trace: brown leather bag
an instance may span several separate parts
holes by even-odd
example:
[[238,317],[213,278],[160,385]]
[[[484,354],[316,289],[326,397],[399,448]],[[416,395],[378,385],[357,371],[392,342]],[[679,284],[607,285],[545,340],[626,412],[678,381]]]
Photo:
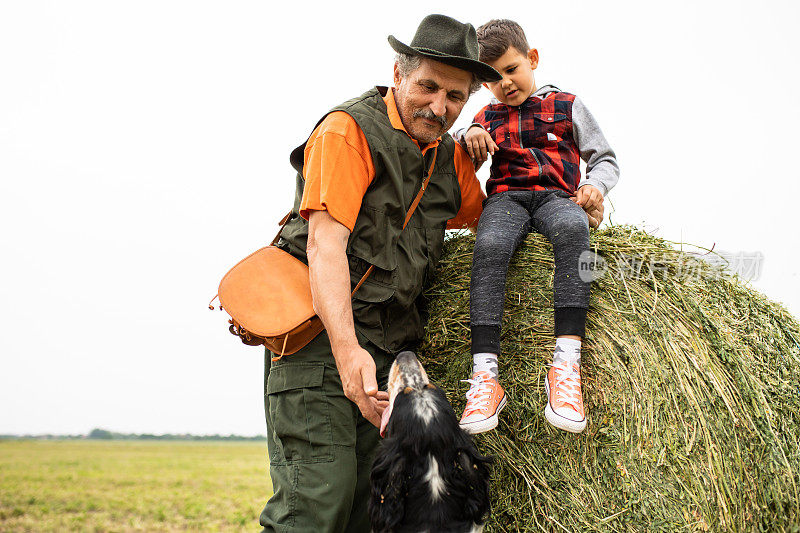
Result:
[[[273,360],[298,351],[316,337],[324,328],[321,320],[314,312],[307,265],[276,245],[280,236],[280,231],[270,245],[254,252],[239,262],[223,277],[218,290],[220,308],[230,314],[229,331],[233,334],[239,336],[243,343],[254,346],[264,344],[270,351],[280,355]],[[353,290],[353,295],[372,271],[371,266]],[[290,217],[291,212],[280,221],[281,231]]]
[[[291,212],[279,222],[281,228],[271,244],[254,252],[236,264],[221,280],[217,296],[220,302],[220,310],[224,310],[230,315],[229,330],[232,334],[239,336],[243,343],[255,346],[263,344],[277,356],[273,361],[296,352],[313,340],[325,327],[314,311],[311,292],[308,266],[287,252],[276,246],[283,228],[290,218]],[[437,155],[436,150],[428,174],[406,215],[403,228],[407,225],[429,182]],[[371,264],[353,290],[352,297],[371,273],[374,268]],[[209,304],[210,310],[215,308]]]

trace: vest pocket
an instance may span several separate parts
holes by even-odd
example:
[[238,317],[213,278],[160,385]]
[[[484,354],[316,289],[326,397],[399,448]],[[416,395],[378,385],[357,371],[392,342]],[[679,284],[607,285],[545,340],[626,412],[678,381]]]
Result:
[[395,288],[377,283],[370,283],[369,277],[355,294],[352,300],[352,307],[355,320],[366,327],[382,329],[382,308],[395,296]]
[[376,284],[391,287],[393,287],[394,273],[376,266],[361,258],[354,255],[348,255],[348,263],[351,279],[351,286],[354,288],[371,266],[374,268],[365,282],[366,283]]
[[383,212],[363,204],[359,214],[359,221],[351,234],[347,249],[348,254],[359,258],[381,269],[388,271],[393,271],[397,267],[396,254],[397,234],[392,230],[394,226],[389,216]]
[[426,238],[428,246],[428,265],[426,269],[424,283],[426,284],[430,282],[434,274],[443,250],[444,244],[445,227],[440,227],[438,228],[430,228],[426,229]]

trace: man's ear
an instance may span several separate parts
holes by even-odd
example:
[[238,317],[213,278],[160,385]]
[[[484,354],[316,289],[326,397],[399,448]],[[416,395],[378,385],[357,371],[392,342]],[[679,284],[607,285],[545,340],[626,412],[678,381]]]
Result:
[[393,74],[393,78],[395,89],[399,89],[401,81],[402,81],[402,77],[399,71],[399,67],[397,62],[395,62],[394,67]]
[[527,56],[530,62],[532,71],[538,67],[539,57],[538,50],[532,47],[528,52]]

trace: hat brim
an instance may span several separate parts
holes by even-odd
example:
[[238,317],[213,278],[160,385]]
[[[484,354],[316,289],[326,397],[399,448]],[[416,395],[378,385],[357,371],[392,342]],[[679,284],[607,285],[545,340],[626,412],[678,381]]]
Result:
[[425,48],[413,48],[401,42],[391,35],[388,38],[389,43],[396,52],[406,54],[426,57],[475,74],[480,82],[492,82],[499,81],[503,78],[495,69],[485,63],[465,57],[448,55],[437,51]]

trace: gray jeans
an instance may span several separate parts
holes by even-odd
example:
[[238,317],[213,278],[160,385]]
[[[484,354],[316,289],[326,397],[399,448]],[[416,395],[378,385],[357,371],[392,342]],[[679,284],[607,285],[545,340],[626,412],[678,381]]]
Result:
[[506,276],[511,257],[525,236],[533,229],[542,234],[552,243],[555,263],[554,284],[555,334],[584,336],[586,313],[589,304],[590,284],[582,280],[578,274],[579,255],[589,249],[588,219],[583,209],[571,200],[566,192],[558,190],[539,191],[507,191],[490,196],[485,202],[478,226],[473,258],[470,292],[472,353],[499,353],[500,329],[505,293]]

